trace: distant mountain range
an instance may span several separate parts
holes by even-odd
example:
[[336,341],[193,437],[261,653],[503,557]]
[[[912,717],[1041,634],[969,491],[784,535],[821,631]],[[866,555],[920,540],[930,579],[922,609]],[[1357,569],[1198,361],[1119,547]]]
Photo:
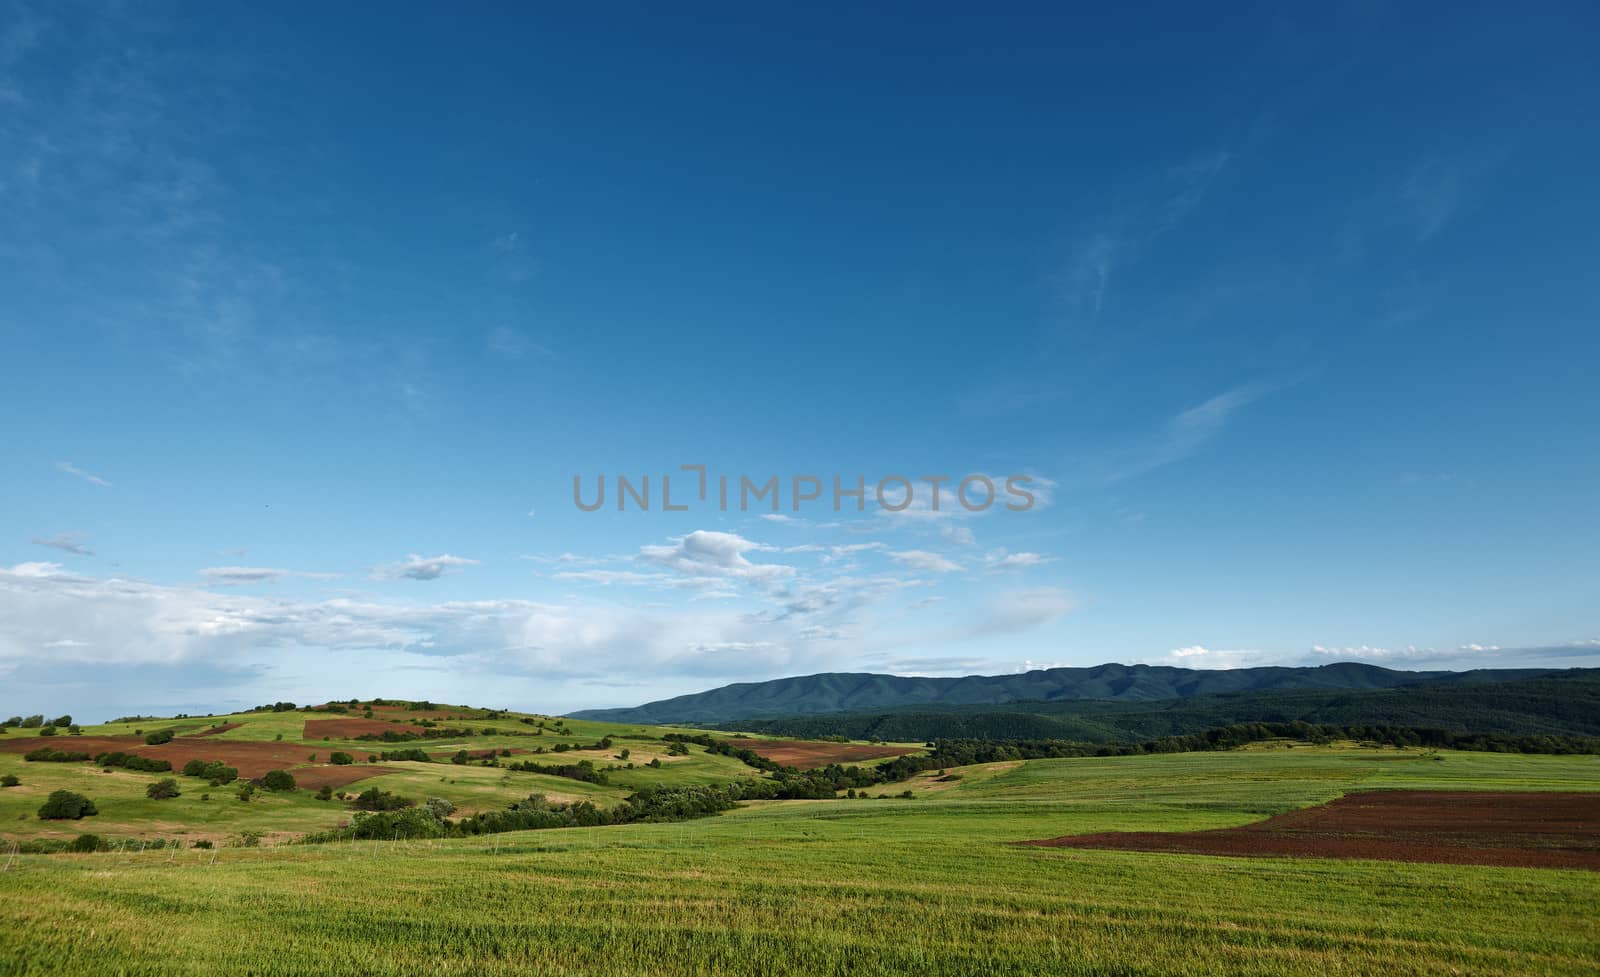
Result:
[[1090,667],[1046,669],[1008,675],[932,678],[863,673],[825,673],[753,683],[741,683],[628,708],[586,710],[570,714],[574,718],[645,724],[697,723],[703,724],[927,707],[943,708],[1033,703],[1026,713],[1054,704],[1081,702],[1144,703],[1253,692],[1386,690],[1406,687],[1515,682],[1551,673],[1549,669],[1518,669],[1410,672],[1357,663],[1340,663],[1314,667],[1267,667],[1207,670],[1113,663]]

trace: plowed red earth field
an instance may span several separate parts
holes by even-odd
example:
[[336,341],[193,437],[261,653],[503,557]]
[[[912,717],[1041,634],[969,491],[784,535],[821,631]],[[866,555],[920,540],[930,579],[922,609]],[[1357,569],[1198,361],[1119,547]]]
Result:
[[149,758],[168,760],[177,772],[191,759],[218,760],[236,768],[243,779],[257,778],[274,769],[289,769],[301,784],[315,788],[325,783],[337,787],[387,771],[368,764],[329,766],[330,773],[320,773],[322,766],[302,767],[309,759],[308,745],[299,743],[234,741],[196,736],[177,737],[165,744],[147,745],[140,736],[79,736],[57,738],[53,741],[32,737],[0,740],[0,752],[25,753],[42,746],[49,746],[59,750],[95,754],[118,751]]
[[380,736],[387,731],[421,734],[423,729],[415,726],[373,719],[354,717],[346,718],[305,720],[303,737],[308,743],[326,737],[341,739],[350,739],[369,734]]
[[852,763],[888,757],[895,757],[917,752],[917,748],[806,741],[735,739],[727,741],[732,745],[750,750],[777,763],[807,769],[834,763]]
[[1290,812],[1242,827],[1193,832],[1113,832],[1022,842],[1038,846],[1244,856],[1348,858],[1486,865],[1600,870],[1600,793],[1395,791],[1355,792],[1324,805]]

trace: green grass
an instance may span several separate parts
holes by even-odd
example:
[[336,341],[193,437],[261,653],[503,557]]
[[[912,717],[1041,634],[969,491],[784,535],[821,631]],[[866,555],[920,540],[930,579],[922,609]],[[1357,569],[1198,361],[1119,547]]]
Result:
[[[527,832],[439,843],[367,843],[129,854],[17,856],[0,880],[0,974],[299,974],[869,975],[1592,974],[1600,970],[1600,874],[1585,872],[1328,860],[1249,859],[1019,847],[1008,842],[1086,831],[1223,827],[1370,787],[1594,790],[1600,787],[1600,758],[1540,757],[1304,748],[1123,758],[1051,760],[961,770],[962,781],[937,784],[930,773],[912,783],[916,798],[762,803],[698,822]],[[396,778],[448,777],[413,787],[467,799],[506,773],[491,769],[420,765]]]

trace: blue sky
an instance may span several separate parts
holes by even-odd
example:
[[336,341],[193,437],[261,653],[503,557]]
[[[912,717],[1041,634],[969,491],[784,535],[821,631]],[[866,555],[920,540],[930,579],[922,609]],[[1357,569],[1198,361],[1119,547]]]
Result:
[[[722,683],[828,670],[958,674],[1119,660],[1201,666],[1363,660],[1414,668],[1592,663],[1600,648],[1600,535],[1594,515],[1600,316],[1596,13],[1582,5],[1379,5],[1078,8],[615,6],[599,12],[306,6],[10,4],[0,12],[0,663],[9,711],[215,710],[277,699],[394,695],[555,710],[638,702]],[[1027,474],[1040,491],[1031,511],[832,513],[826,503],[780,512],[579,512],[572,477],[663,475],[689,463],[750,477]]]

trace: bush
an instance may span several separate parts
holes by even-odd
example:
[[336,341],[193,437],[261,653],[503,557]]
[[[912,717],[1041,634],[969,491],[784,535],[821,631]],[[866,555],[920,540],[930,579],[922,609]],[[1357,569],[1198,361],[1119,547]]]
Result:
[[171,742],[175,735],[174,730],[162,730],[151,733],[145,736],[145,743],[148,745],[159,745]]
[[20,782],[19,778],[13,774],[7,774],[0,777],[0,788],[20,786]]
[[165,778],[147,786],[147,798],[159,800],[176,798],[181,795],[177,781],[171,778]]
[[392,811],[415,806],[415,801],[374,787],[364,791],[354,799],[353,805],[360,810],[373,811]]
[[51,793],[44,804],[38,810],[38,819],[75,820],[98,814],[97,809],[92,801],[82,795],[66,790],[58,790]]
[[213,843],[209,840],[202,839],[194,842],[191,847],[195,849],[206,849],[208,850],[213,848]]
[[429,797],[425,803],[426,808],[437,818],[443,819],[455,811],[455,805],[446,799],[437,797]]
[[326,801],[331,799],[333,795],[332,788],[328,785],[323,785],[314,796],[318,800]]
[[249,802],[254,795],[255,791],[254,785],[248,782],[241,784],[237,791],[238,800],[243,803]]
[[102,848],[102,842],[99,836],[92,834],[86,833],[80,835],[67,845],[66,851],[78,853],[94,852]]
[[210,786],[220,786],[231,782],[237,779],[238,773],[237,769],[226,765],[220,761],[205,761],[197,759],[192,759],[186,763],[182,770],[183,775],[207,780]]
[[265,789],[273,791],[293,791],[296,786],[296,779],[285,770],[278,769],[269,771],[261,778],[261,784]]
[[44,737],[57,735],[56,727],[47,725],[40,729],[39,736]]
[[332,752],[329,758],[330,763],[337,765],[348,765],[353,763],[354,759],[351,754],[344,752]]

